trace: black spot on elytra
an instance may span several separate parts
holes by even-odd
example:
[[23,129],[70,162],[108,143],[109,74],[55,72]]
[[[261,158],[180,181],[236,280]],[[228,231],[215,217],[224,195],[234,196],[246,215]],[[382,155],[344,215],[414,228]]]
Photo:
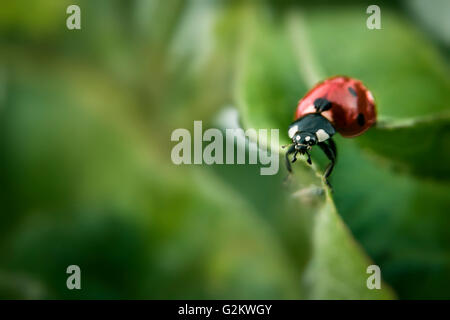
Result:
[[321,112],[329,110],[332,106],[331,102],[325,98],[318,98],[313,102],[315,109],[316,107],[316,111],[320,113]]
[[364,114],[360,113],[359,113],[357,117],[357,121],[360,126],[364,126],[365,122],[365,119]]
[[354,96],[357,97],[357,93],[356,92],[352,87],[348,87],[348,91]]

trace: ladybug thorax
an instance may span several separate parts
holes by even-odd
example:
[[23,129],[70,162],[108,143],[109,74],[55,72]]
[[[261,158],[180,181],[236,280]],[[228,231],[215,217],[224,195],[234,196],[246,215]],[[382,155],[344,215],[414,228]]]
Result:
[[316,114],[309,114],[294,122],[290,125],[288,131],[288,135],[294,144],[307,145],[313,145],[327,140],[334,135],[335,131],[333,127],[329,121],[320,114],[314,113]]

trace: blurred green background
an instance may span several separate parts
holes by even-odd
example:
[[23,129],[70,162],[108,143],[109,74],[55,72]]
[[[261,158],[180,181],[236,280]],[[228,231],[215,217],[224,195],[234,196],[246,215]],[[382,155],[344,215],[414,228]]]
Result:
[[[450,138],[449,91],[450,1],[380,1],[382,30],[366,29],[368,1],[164,1],[150,0],[116,1],[2,1],[0,17],[0,298],[115,299],[383,299],[450,298]],[[313,152],[314,169],[301,162],[295,164],[295,181],[288,186],[282,184],[286,172],[283,167],[276,176],[261,176],[257,165],[174,165],[171,161],[171,132],[178,127],[193,130],[193,120],[203,120],[203,127],[228,127],[224,114],[236,112],[243,128],[279,128],[283,141],[298,101],[315,82],[338,73],[361,79],[373,93],[378,104],[380,125],[355,139],[336,138],[340,155],[332,179],[334,194],[324,193],[319,177],[325,160],[318,150]],[[366,267],[371,264],[380,265],[383,281],[382,290],[368,290]],[[66,289],[66,267],[73,264],[81,266],[81,290]],[[81,9],[81,30],[66,29],[66,7],[77,3]]]

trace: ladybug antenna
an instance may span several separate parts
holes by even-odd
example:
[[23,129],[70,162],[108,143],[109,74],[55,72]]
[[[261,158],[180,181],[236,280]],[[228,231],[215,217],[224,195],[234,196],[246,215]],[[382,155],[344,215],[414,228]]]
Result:
[[291,146],[295,143],[291,143],[289,144],[280,146],[283,148],[283,149],[287,147]]

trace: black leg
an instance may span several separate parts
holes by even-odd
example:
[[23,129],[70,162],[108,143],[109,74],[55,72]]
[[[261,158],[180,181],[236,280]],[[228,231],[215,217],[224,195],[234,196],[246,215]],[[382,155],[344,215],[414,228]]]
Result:
[[336,145],[333,139],[332,140],[331,138],[327,140],[330,147],[333,152],[334,152],[334,157],[336,161],[337,158],[337,150]]
[[292,173],[292,169],[291,164],[289,157],[289,155],[296,151],[295,149],[295,145],[292,145],[287,151],[285,155],[286,162],[286,166],[289,173]]
[[309,165],[312,165],[311,157],[309,152],[307,151],[306,150],[307,157],[308,155],[307,161]]
[[318,144],[319,146],[324,152],[328,158],[331,162],[330,163],[325,170],[324,177],[325,181],[330,188],[332,189],[331,185],[328,180],[328,178],[332,172],[336,161],[336,146],[333,140],[329,138],[329,143],[322,142]]

